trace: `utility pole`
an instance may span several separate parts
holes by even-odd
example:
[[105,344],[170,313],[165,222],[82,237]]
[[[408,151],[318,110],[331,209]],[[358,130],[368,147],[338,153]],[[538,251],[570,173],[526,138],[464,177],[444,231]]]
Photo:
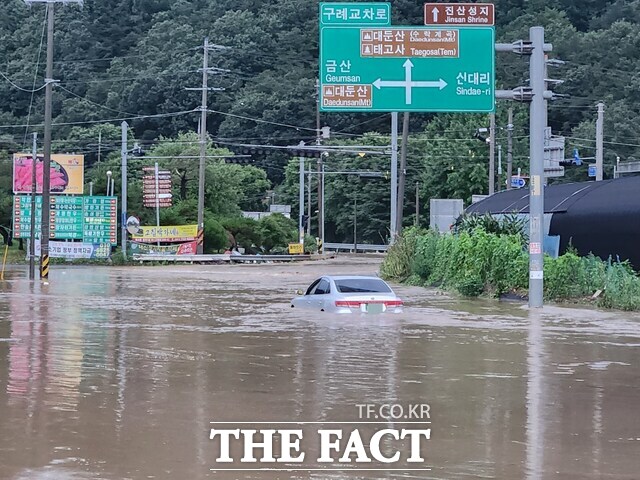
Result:
[[[199,140],[200,144],[199,172],[198,195],[198,214],[197,218],[198,228],[198,236],[204,228],[204,222],[203,218],[204,214],[205,180],[205,163],[207,140],[207,131],[206,127],[207,115],[207,96],[208,62],[209,42],[208,37],[205,37],[203,47],[203,66],[202,89],[201,114],[200,123],[200,136]],[[203,254],[203,243],[197,245],[197,254]]]
[[54,3],[48,3],[47,54],[45,81],[46,82],[45,93],[44,144],[43,172],[42,191],[42,201],[41,244],[40,267],[40,277],[48,280],[49,267],[50,205],[50,171],[51,159],[52,115],[53,51],[54,31]]
[[406,172],[407,151],[409,130],[409,112],[404,112],[403,119],[403,126],[401,146],[401,153],[398,190],[396,221],[396,234],[399,235],[402,231],[404,207]]
[[502,145],[498,143],[497,147],[498,151],[498,158],[497,179],[497,191],[500,192],[502,188],[501,186],[502,166]]
[[596,125],[596,181],[603,181],[603,140],[604,118],[604,108],[605,106],[603,102],[599,102],[597,105],[598,110],[597,113],[598,113]]
[[312,215],[311,192],[312,189],[311,184],[311,160],[309,163],[309,167],[307,171],[307,213],[308,219],[307,223],[306,228],[307,235],[311,235],[311,221]]
[[325,214],[324,210],[325,206],[325,166],[326,165],[322,164],[321,179],[321,193],[322,201],[320,210],[320,214],[322,221],[320,225],[321,227],[320,237],[321,239],[321,250],[317,253],[324,253],[325,233],[325,227],[324,223],[325,219]]
[[121,122],[121,205],[121,247],[123,258],[126,259],[127,231],[126,225],[127,219],[127,154],[128,156],[127,147],[127,133],[128,125],[126,121]]
[[397,210],[398,180],[397,146],[398,142],[398,112],[391,112],[391,182],[390,223],[390,239],[389,244],[393,244],[395,241],[397,233],[397,224],[396,220]]
[[42,203],[41,247],[40,264],[40,277],[43,279],[48,279],[49,269],[49,258],[50,214],[49,210],[50,196],[50,181],[51,149],[52,123],[52,104],[53,64],[54,18],[54,5],[56,2],[61,3],[76,3],[82,6],[83,0],[24,0],[27,5],[35,3],[45,3],[47,7],[47,54],[45,80],[45,104],[44,127],[44,143]]
[[529,212],[529,307],[538,308],[543,306],[543,290],[544,282],[543,267],[544,263],[543,250],[544,226],[544,162],[546,118],[545,107],[545,98],[552,99],[558,97],[552,92],[546,90],[545,67],[545,52],[552,51],[553,45],[544,43],[544,27],[531,27],[529,31],[530,37],[529,42],[517,41],[510,44],[502,43],[495,43],[495,52],[507,52],[530,56],[529,86],[517,87],[512,90],[496,90],[496,98],[530,102],[530,148],[529,153],[530,163]]
[[419,226],[419,206],[420,202],[419,193],[419,182],[416,182],[416,207],[415,222],[415,226]]
[[[209,38],[205,37],[203,45],[203,70],[202,87],[196,88],[186,88],[186,90],[202,90],[201,108],[201,116],[199,122],[199,142],[200,146],[199,163],[198,202],[198,237],[204,228],[204,223],[205,171],[205,167],[207,140],[207,130],[206,125],[207,115],[207,94],[208,90],[212,90],[221,91],[225,88],[208,88],[207,85],[208,74],[214,71],[229,71],[216,68],[212,69],[208,67],[208,54],[210,49],[227,49],[230,47],[209,44]],[[197,247],[197,254],[203,254],[203,243],[199,243]]]
[[489,151],[489,195],[493,195],[495,190],[495,130],[496,126],[495,121],[495,113],[490,113],[490,124]]
[[545,78],[544,27],[533,27],[529,29],[532,49],[530,60],[530,84],[532,96],[530,108],[530,205],[529,266],[529,306],[535,308],[543,306],[543,252],[544,224],[544,165],[545,119]]
[[512,145],[513,129],[514,129],[513,122],[513,109],[510,107],[508,110],[508,117],[507,134],[508,138],[507,149],[507,189],[510,190],[511,188],[511,181],[513,165],[512,165],[513,143]]
[[302,155],[299,158],[299,243],[304,245],[304,225],[303,221],[304,213],[304,192],[305,194],[304,185],[305,159]]
[[355,192],[354,199],[354,221],[353,225],[354,247],[354,254],[357,254],[357,189],[353,191]]
[[35,131],[33,134],[32,159],[32,171],[31,200],[31,208],[30,231],[29,254],[29,280],[35,280],[35,245],[36,237],[35,232],[36,210],[36,194],[37,190],[36,181],[37,146],[37,134]]
[[[317,162],[317,192],[318,214],[318,237],[322,239],[324,235],[323,201],[323,174],[324,170],[323,165],[323,152],[320,152]],[[318,79],[316,79],[316,145],[321,145],[320,110],[320,104],[319,100],[320,96],[320,85]],[[322,248],[324,248],[324,243],[322,243]],[[309,204],[312,202],[309,198]],[[322,254],[322,251],[317,252]]]

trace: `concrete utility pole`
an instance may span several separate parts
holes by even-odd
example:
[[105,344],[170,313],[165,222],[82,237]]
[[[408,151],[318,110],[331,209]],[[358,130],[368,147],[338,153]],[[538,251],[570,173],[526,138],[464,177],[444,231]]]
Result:
[[[24,0],[27,5],[31,5],[35,3],[45,3],[47,7],[47,55],[45,79],[45,100],[44,133],[43,181],[42,200],[41,250],[40,261],[40,277],[44,279],[48,278],[49,268],[49,248],[50,226],[49,222],[50,183],[52,108],[53,61],[54,21],[54,3],[76,3],[82,6],[83,0]],[[35,215],[35,211],[31,214]]]
[[407,150],[409,130],[409,112],[404,112],[403,119],[403,126],[401,148],[398,192],[396,222],[396,234],[401,234],[403,223],[404,203],[405,193],[406,171]]
[[416,192],[415,196],[416,200],[416,207],[415,222],[415,226],[419,226],[419,214],[420,210],[419,206],[420,202],[419,193],[419,182],[416,182]]
[[489,144],[489,195],[493,195],[495,191],[495,130],[496,126],[495,119],[495,113],[490,113]]
[[325,212],[324,210],[325,206],[325,166],[323,163],[321,173],[321,192],[322,202],[320,210],[320,214],[322,221],[320,225],[321,231],[320,230],[321,245],[321,250],[317,253],[324,253],[325,235],[325,224],[324,226]]
[[35,131],[33,134],[32,159],[32,166],[31,205],[30,233],[29,252],[29,280],[35,280],[35,243],[36,239],[35,232],[36,210],[36,194],[37,190],[36,177],[37,147],[37,134]]
[[47,50],[47,55],[45,80],[46,84],[45,91],[44,146],[43,171],[42,194],[41,250],[40,261],[40,278],[48,278],[49,268],[50,206],[50,171],[51,159],[52,115],[53,51],[54,31],[54,3],[48,3]]
[[513,109],[510,107],[508,110],[508,117],[507,134],[508,138],[507,149],[507,189],[511,189],[511,181],[513,166],[512,162],[513,158],[513,145],[512,141],[514,125],[513,127]]
[[[198,202],[198,216],[197,220],[199,232],[203,230],[204,226],[204,222],[205,172],[205,167],[207,140],[207,130],[206,125],[207,115],[207,94],[208,90],[221,91],[225,88],[211,88],[207,87],[208,74],[214,71],[229,71],[216,68],[208,68],[208,54],[210,50],[217,49],[227,49],[230,47],[209,44],[209,39],[206,37],[203,44],[203,70],[202,87],[196,88],[186,88],[186,90],[202,90],[201,111],[201,116],[199,122],[199,142],[200,146],[199,163]],[[197,245],[197,254],[203,254],[203,242]]]
[[309,162],[309,167],[307,171],[307,217],[308,219],[306,227],[306,231],[307,235],[311,235],[311,224],[312,212],[311,193],[312,189],[311,184],[311,162]]
[[123,258],[126,259],[127,229],[127,163],[127,133],[128,125],[126,121],[121,122],[121,202],[121,247]]
[[532,96],[530,108],[530,212],[529,259],[529,307],[543,307],[543,249],[544,227],[544,159],[545,103],[545,76],[544,27],[531,27],[530,32],[530,40],[533,48],[530,59],[530,84]]
[[498,156],[497,177],[497,190],[499,193],[502,189],[501,183],[502,169],[502,145],[498,143],[497,147],[498,151],[497,158]]
[[397,233],[397,220],[396,222],[397,208],[398,180],[398,165],[397,161],[398,147],[398,112],[391,112],[391,184],[390,227],[390,244],[394,244]]
[[603,102],[597,103],[598,113],[596,125],[596,181],[603,181],[603,140],[604,118],[604,108],[605,106]]
[[[208,37],[205,37],[203,47],[203,67],[202,90],[201,112],[200,125],[200,136],[199,140],[200,144],[199,172],[198,195],[198,213],[197,217],[198,229],[198,235],[204,228],[204,222],[203,218],[204,214],[205,180],[205,163],[207,140],[207,131],[206,127],[207,115],[207,96],[208,62],[209,42]],[[197,249],[197,254],[203,254],[203,244],[198,244]]]
[[304,187],[305,159],[302,155],[299,158],[299,243],[302,244],[304,243],[304,226],[303,222],[304,210],[304,196],[305,192]]
[[[323,203],[323,191],[322,187],[323,179],[323,152],[321,152],[317,161],[317,193],[318,215],[318,237],[322,239],[324,235],[323,229],[324,225],[323,211],[322,207]],[[322,132],[320,125],[320,104],[319,100],[320,96],[320,85],[318,79],[316,79],[316,145],[321,145]],[[318,253],[322,253],[320,250]]]

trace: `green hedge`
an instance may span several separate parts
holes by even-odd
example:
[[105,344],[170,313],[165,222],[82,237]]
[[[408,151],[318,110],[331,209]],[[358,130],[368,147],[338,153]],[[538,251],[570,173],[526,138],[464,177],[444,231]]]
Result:
[[[470,230],[460,230],[458,234],[442,235],[434,231],[411,228],[406,230],[389,250],[379,272],[383,278],[428,286],[435,286],[455,291],[462,295],[472,297],[483,295],[498,296],[508,292],[525,294],[528,287],[528,267],[529,259],[525,237],[518,233],[503,234],[489,233],[482,227],[475,226]],[[581,257],[574,251],[570,251],[554,260],[546,255],[544,267],[544,295],[547,300],[589,300],[598,290],[597,303],[601,307],[629,310],[640,310],[640,278],[627,263],[604,261],[592,255]]]

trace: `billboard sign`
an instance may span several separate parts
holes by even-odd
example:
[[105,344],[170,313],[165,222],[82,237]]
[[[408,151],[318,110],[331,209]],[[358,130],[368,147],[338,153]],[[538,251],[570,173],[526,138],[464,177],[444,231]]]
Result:
[[[52,195],[50,199],[50,238],[55,239],[81,240],[91,243],[109,243],[113,245],[117,245],[117,197],[108,196],[74,196]],[[14,238],[30,238],[31,206],[31,195],[16,195],[14,199],[13,218],[13,232]],[[42,215],[42,196],[36,196],[35,221],[36,238],[40,238]]]
[[[52,154],[50,169],[50,192],[57,194],[83,194],[84,182],[84,155]],[[18,194],[30,194],[32,190],[33,159],[31,154],[17,153],[13,155],[13,193]],[[36,193],[42,193],[43,173],[43,155],[38,155],[36,163]]]
[[131,240],[135,242],[145,243],[168,242],[186,242],[196,240],[198,231],[197,225],[180,225],[176,226],[162,226],[158,227],[154,226],[140,226],[140,233],[131,236]]

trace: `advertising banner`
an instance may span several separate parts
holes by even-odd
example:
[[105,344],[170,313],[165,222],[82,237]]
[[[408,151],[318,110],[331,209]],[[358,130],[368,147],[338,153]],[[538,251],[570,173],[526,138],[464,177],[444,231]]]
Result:
[[147,243],[168,242],[185,242],[195,240],[197,236],[197,225],[180,225],[176,226],[162,226],[158,227],[154,226],[144,226],[140,227],[140,233],[131,236],[133,242]]
[[[84,155],[52,154],[50,170],[50,192],[61,194],[83,194],[84,180]],[[32,190],[32,178],[33,160],[31,154],[17,153],[13,155],[13,192],[17,194],[30,194]],[[38,155],[36,163],[36,193],[42,193],[43,173],[43,155]]]
[[[79,259],[105,259],[110,256],[111,246],[109,243],[66,242],[62,241],[49,241],[49,256],[52,258]],[[36,239],[35,248],[35,255],[40,257],[41,251],[41,243],[39,239]]]
[[172,245],[165,245],[159,246],[155,244],[131,242],[131,253],[138,254],[152,254],[175,255],[189,255],[196,254],[197,246],[197,242],[195,241]]

